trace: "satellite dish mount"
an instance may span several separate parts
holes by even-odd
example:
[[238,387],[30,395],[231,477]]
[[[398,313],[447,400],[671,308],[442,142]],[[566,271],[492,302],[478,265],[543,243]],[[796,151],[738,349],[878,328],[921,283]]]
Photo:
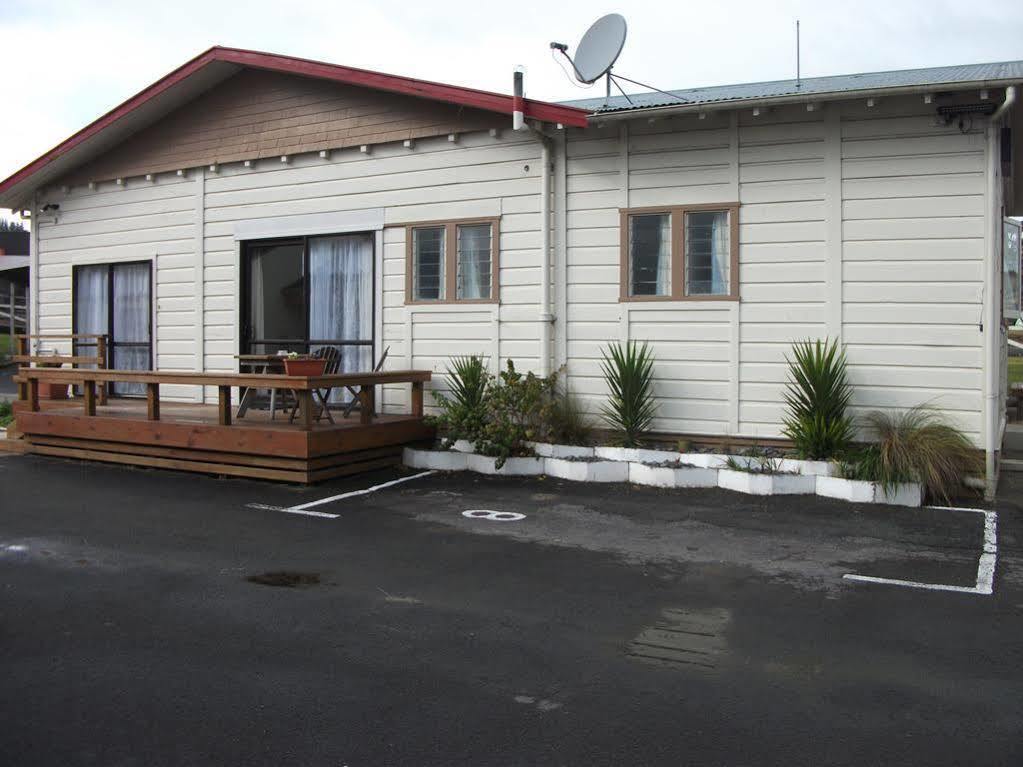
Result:
[[612,73],[612,68],[623,50],[627,33],[627,22],[621,14],[612,13],[601,17],[590,26],[578,44],[574,58],[568,55],[568,47],[565,43],[554,42],[550,43],[551,49],[558,51],[567,59],[572,66],[576,79],[583,84],[591,85],[602,77],[606,79],[606,106],[611,94],[612,82],[630,104],[634,104],[617,80],[621,80],[668,95],[681,101],[686,101],[679,97],[623,76]]

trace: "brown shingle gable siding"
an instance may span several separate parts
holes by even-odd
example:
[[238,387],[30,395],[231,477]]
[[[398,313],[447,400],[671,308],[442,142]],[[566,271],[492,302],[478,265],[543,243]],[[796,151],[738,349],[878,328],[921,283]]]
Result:
[[212,164],[395,141],[501,127],[509,122],[504,115],[292,75],[245,69],[151,127],[140,132],[106,154],[70,174],[62,183],[70,184],[136,176]]

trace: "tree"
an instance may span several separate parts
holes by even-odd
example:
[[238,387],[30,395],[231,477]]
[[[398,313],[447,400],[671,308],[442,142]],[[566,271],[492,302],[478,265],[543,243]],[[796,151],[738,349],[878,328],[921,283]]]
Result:
[[25,231],[25,226],[21,221],[17,221],[4,219],[0,219],[0,232],[13,231]]

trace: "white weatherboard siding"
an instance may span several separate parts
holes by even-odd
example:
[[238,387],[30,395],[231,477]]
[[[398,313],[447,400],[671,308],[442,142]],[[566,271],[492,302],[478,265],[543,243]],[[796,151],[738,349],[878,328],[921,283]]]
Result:
[[[600,351],[609,341],[633,339],[654,344],[659,408],[655,429],[667,432],[773,438],[781,433],[786,354],[794,340],[840,336],[848,346],[855,412],[930,403],[945,410],[981,444],[983,394],[981,315],[984,248],[985,154],[981,119],[965,133],[935,121],[932,106],[910,97],[880,101],[870,109],[864,101],[773,108],[756,117],[749,110],[568,130],[555,143],[553,269],[555,368],[566,363],[570,384],[594,415],[607,394],[600,370]],[[196,368],[196,338],[203,338],[202,365],[209,371],[237,370],[239,304],[239,233],[258,221],[262,227],[334,216],[374,220],[382,250],[378,259],[379,352],[389,346],[388,368],[430,368],[438,374],[431,387],[444,389],[443,371],[453,355],[484,354],[495,372],[510,358],[523,371],[539,367],[540,145],[533,136],[505,131],[418,140],[411,149],[397,143],[374,146],[368,155],[349,148],[322,158],[313,153],[208,171],[143,179],[45,193],[43,201],[60,202],[58,224],[39,214],[39,326],[42,333],[71,331],[71,264],[148,259],[154,260],[156,365],[163,370]],[[619,208],[740,201],[740,301],[619,302]],[[491,216],[500,216],[500,304],[405,306],[405,223]],[[407,408],[407,386],[383,387],[382,408],[390,413]],[[196,391],[167,389],[166,395],[192,399]]]
[[942,409],[981,445],[983,401],[983,336],[980,327],[983,299],[985,176],[984,122],[979,119],[965,135],[955,126],[936,125],[932,108],[916,100],[904,100],[873,111],[858,103],[846,107],[842,121],[844,330],[849,350],[856,411],[906,407],[926,402]]
[[[77,265],[139,261],[153,261],[154,315],[154,363],[161,370],[194,370],[195,323],[194,223],[196,182],[166,174],[154,183],[132,178],[122,186],[107,182],[93,191],[79,186],[65,195],[58,192],[46,198],[60,205],[54,222],[52,214],[39,214],[35,222],[39,232],[39,333],[70,333],[72,328],[72,267]],[[166,386],[166,397],[195,398],[195,388]],[[57,347],[70,353],[70,344],[44,343],[49,348]]]
[[[779,437],[784,410],[785,356],[794,340],[840,335],[848,347],[855,413],[928,404],[941,408],[980,444],[982,428],[982,340],[981,331],[984,189],[984,143],[981,123],[967,132],[936,122],[932,106],[909,97],[880,102],[870,109],[861,101],[824,105],[811,112],[800,106],[773,109],[761,114],[691,116],[569,132],[567,146],[567,359],[572,385],[595,413],[606,391],[599,370],[600,349],[613,340],[650,340],[657,357],[658,431]],[[740,304],[723,301],[619,303],[619,208],[721,202],[740,201]]]
[[[481,353],[492,359],[511,357],[528,369],[537,365],[539,344],[536,335],[539,287],[539,144],[531,136],[510,134],[495,138],[484,132],[462,135],[456,143],[443,138],[418,140],[412,150],[400,144],[375,145],[368,157],[355,149],[336,151],[327,161],[312,153],[295,157],[287,164],[265,159],[250,169],[235,163],[205,177],[205,328],[207,369],[227,371],[236,368],[238,301],[238,246],[234,231],[239,222],[376,209],[384,210],[382,275],[378,275],[378,303],[382,301],[383,338],[378,340],[377,356],[389,346],[387,369],[415,366],[443,373],[451,355]],[[500,215],[501,305],[467,305],[405,306],[405,223]],[[401,412],[407,408],[407,386],[383,387],[383,410]],[[431,387],[444,388],[443,376],[436,378]]]

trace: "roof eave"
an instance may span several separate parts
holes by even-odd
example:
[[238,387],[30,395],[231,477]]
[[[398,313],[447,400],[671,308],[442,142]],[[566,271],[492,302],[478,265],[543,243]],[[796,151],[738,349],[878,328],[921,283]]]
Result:
[[925,85],[902,86],[797,94],[787,94],[780,96],[660,105],[648,107],[621,108],[605,112],[595,111],[590,114],[590,123],[598,123],[626,120],[639,117],[666,116],[715,111],[726,111],[741,108],[849,100],[860,98],[881,97],[969,90],[997,89],[1020,84],[1020,79],[996,79],[992,80],[976,80]]
[[[0,182],[0,207],[14,208],[25,205],[37,189],[48,181],[32,183],[35,175],[82,146],[136,110],[215,62],[313,77],[400,94],[457,104],[468,107],[511,115],[513,111],[513,97],[508,95],[297,58],[248,50],[215,46],[200,54],[145,88],[89,124],[55,147]],[[572,127],[586,127],[590,110],[528,99],[524,103],[524,115],[530,119]]]

